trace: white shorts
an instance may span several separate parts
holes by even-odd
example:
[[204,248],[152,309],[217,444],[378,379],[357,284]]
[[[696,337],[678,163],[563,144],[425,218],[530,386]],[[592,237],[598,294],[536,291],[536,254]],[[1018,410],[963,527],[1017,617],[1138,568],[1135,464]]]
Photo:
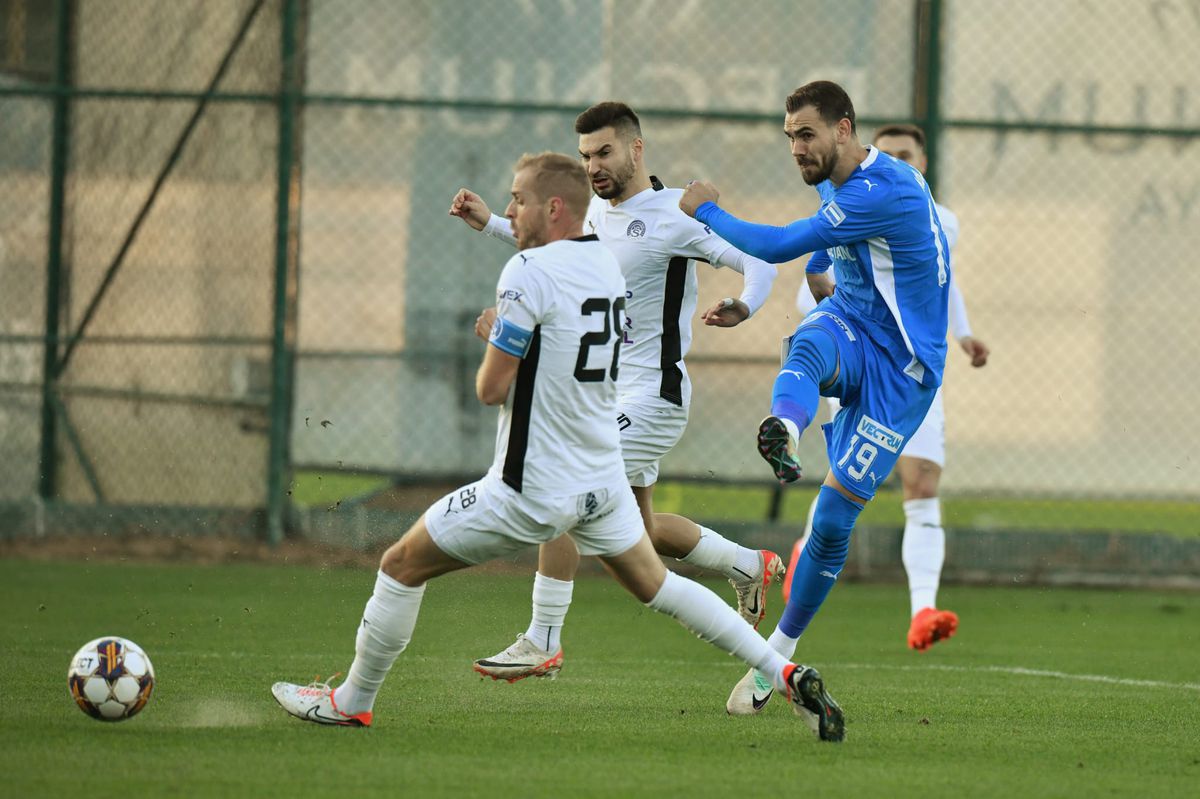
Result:
[[[919,427],[903,446],[900,456],[928,460],[944,468],[945,462],[945,415],[942,390],[939,386],[925,418]],[[837,398],[827,397],[831,419],[840,409],[840,403]]]
[[425,513],[425,525],[438,548],[455,559],[474,565],[550,541],[568,532],[583,555],[611,556],[621,554],[637,544],[645,532],[643,520],[632,492],[627,484],[613,485],[574,495],[557,497],[532,497],[516,492],[501,480],[489,474],[480,480],[451,492],[433,504]]
[[945,467],[945,415],[942,390],[939,386],[924,420],[902,449],[901,457],[918,458],[934,462],[940,467]]
[[688,420],[688,409],[671,403],[658,397],[633,394],[622,396],[619,401],[619,414],[617,420],[620,432],[622,454],[629,486],[642,487],[653,485],[658,479],[660,461],[678,442],[682,436]]

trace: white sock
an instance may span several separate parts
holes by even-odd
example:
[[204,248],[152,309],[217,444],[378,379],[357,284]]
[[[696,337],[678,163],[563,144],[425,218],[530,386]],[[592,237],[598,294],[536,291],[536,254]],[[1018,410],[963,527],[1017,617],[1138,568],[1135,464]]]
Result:
[[700,584],[679,576],[668,570],[663,584],[653,599],[645,605],[656,611],[666,613],[702,639],[733,655],[770,678],[777,689],[786,691],[782,673],[789,661],[769,646],[766,641],[729,606],[714,593]]
[[903,503],[906,519],[902,547],[902,560],[908,576],[911,600],[911,613],[915,616],[917,612],[926,607],[936,607],[936,599],[945,553],[945,533],[942,527],[939,498],[909,500]]
[[777,627],[767,640],[768,644],[777,652],[789,660],[793,657],[798,644],[799,638],[793,638],[783,633],[781,629]]
[[393,663],[410,641],[426,586],[408,587],[379,570],[372,597],[366,605],[356,638],[356,654],[345,681],[334,691],[334,702],[340,711],[349,715],[370,711],[380,687]]
[[557,652],[560,646],[562,628],[572,599],[573,581],[563,581],[548,577],[540,573],[536,574],[532,597],[533,612],[531,622],[524,636],[540,647],[551,652]]
[[693,550],[679,560],[694,566],[721,574],[727,578],[741,582],[751,581],[761,576],[763,566],[761,555],[758,550],[749,549],[725,538],[709,528],[699,526],[701,538]]
[[798,443],[801,432],[795,422],[789,418],[779,417],[792,439],[794,444]]

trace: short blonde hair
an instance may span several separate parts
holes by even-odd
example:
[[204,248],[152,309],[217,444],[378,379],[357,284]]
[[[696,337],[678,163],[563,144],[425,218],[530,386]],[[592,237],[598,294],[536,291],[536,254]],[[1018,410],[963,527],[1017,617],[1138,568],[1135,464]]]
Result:
[[530,170],[531,188],[540,200],[561,197],[572,216],[582,221],[586,215],[591,196],[591,187],[587,172],[577,158],[560,153],[546,151],[538,154],[525,154],[518,161],[514,169],[514,174],[526,170]]

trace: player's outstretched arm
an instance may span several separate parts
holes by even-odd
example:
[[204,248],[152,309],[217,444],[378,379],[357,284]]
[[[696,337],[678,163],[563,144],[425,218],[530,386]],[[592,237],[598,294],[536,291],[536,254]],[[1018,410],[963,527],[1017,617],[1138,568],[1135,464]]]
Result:
[[722,238],[740,250],[770,263],[782,263],[835,244],[820,237],[811,218],[799,220],[783,227],[746,222],[721,209],[716,203],[719,193],[711,183],[693,180],[685,189],[679,204],[681,210],[708,226]]
[[487,224],[491,216],[490,209],[480,196],[467,188],[461,188],[454,197],[449,210],[449,214],[461,219],[475,230],[482,231]]

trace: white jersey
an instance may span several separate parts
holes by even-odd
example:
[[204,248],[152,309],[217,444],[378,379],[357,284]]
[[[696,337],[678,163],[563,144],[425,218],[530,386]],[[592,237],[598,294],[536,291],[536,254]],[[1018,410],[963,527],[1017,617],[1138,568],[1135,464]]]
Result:
[[658,396],[673,404],[685,407],[690,403],[691,387],[684,362],[692,340],[691,322],[697,307],[698,282],[693,261],[702,260],[716,266],[733,247],[701,223],[684,214],[679,207],[682,189],[667,189],[653,177],[651,187],[616,205],[593,196],[583,230],[595,233],[617,258],[626,282],[626,306],[621,357],[620,387],[623,394]]
[[[585,233],[594,233],[616,256],[627,283],[627,307],[624,325],[619,386],[623,397],[657,397],[686,410],[690,403],[691,387],[684,362],[692,341],[691,320],[696,311],[698,281],[692,261],[703,260],[716,268],[727,266],[745,275],[745,289],[741,298],[754,313],[765,300],[777,273],[775,267],[743,253],[677,207],[683,190],[666,188],[653,176],[651,187],[616,205],[593,195],[584,224]],[[485,234],[516,244],[508,220],[493,214],[484,228]]]
[[489,344],[523,359],[509,394],[500,411],[495,458],[490,472],[516,491],[531,496],[561,496],[624,483],[625,473],[616,419],[618,356],[621,346],[620,327],[625,299],[625,283],[614,255],[591,234],[579,239],[557,241],[517,253],[504,267],[497,286],[497,317]]

